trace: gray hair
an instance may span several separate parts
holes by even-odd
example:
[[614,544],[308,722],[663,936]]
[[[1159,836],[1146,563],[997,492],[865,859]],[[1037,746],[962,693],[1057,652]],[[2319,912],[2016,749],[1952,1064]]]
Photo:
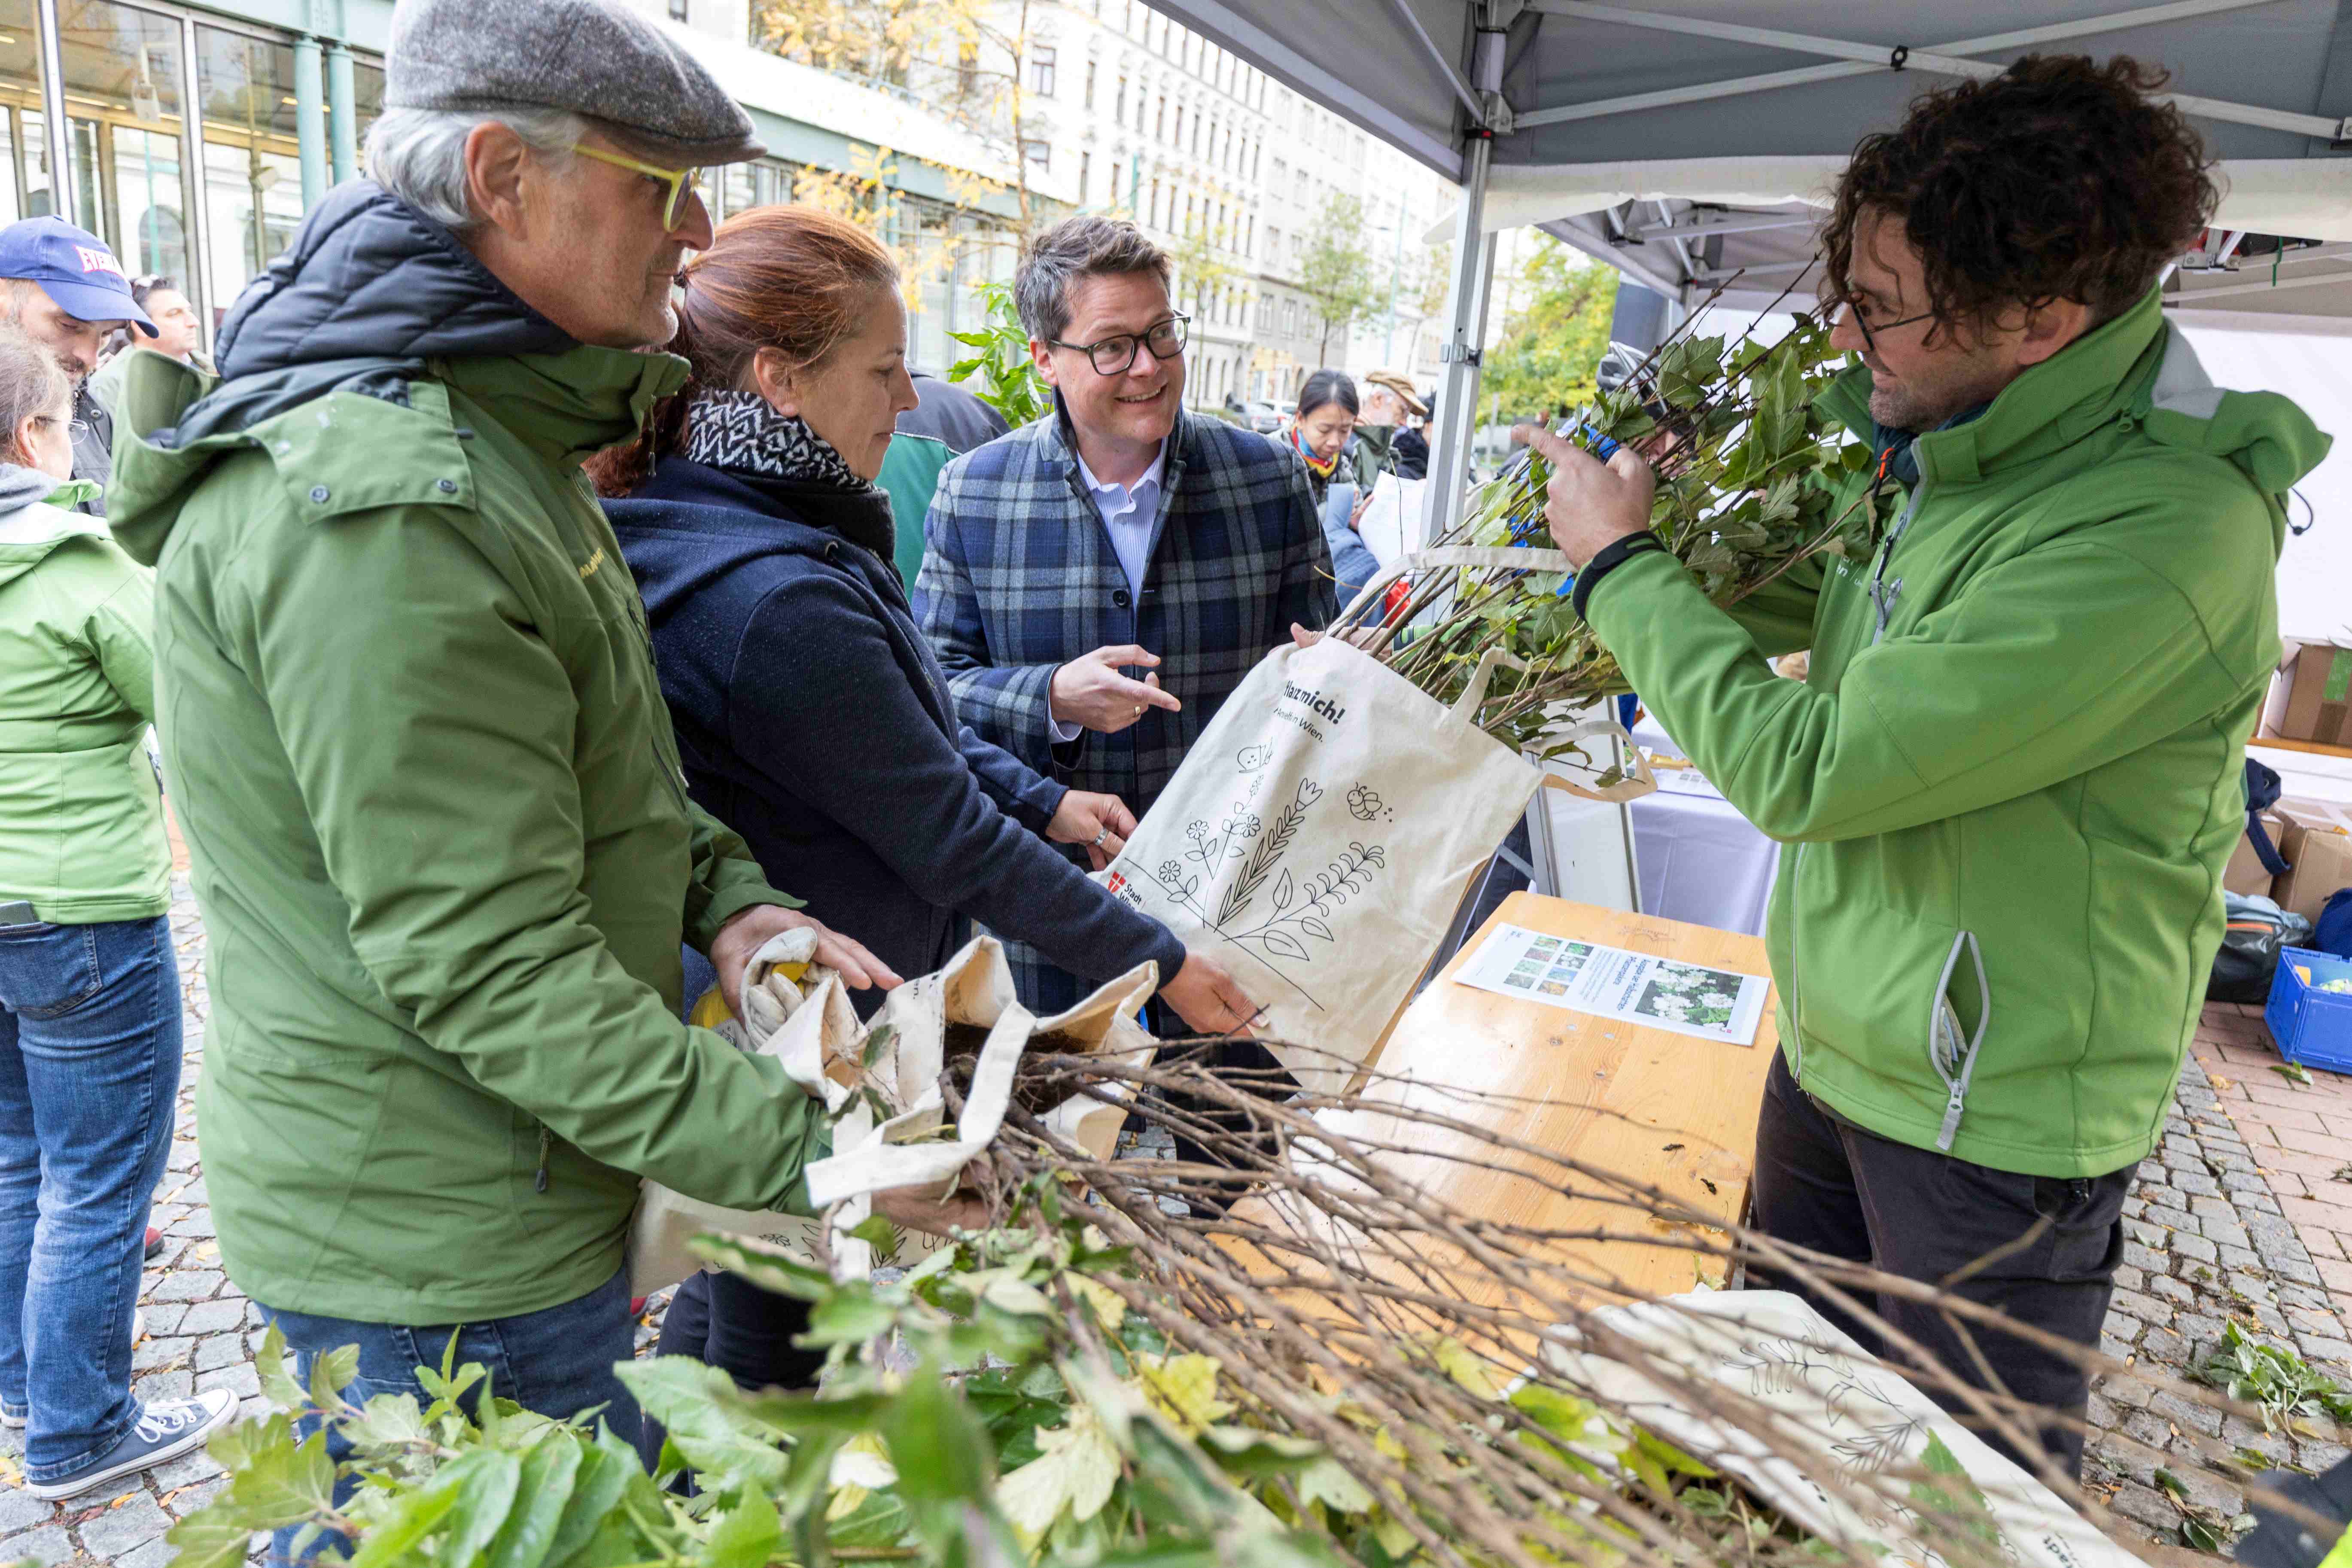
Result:
[[15,437],[18,427],[30,417],[55,413],[72,400],[73,382],[47,348],[15,330],[0,330],[0,460],[30,467],[30,454],[17,449]]
[[1014,301],[1024,328],[1034,340],[1057,340],[1068,328],[1070,318],[1069,290],[1073,284],[1089,276],[1149,272],[1158,277],[1164,289],[1172,287],[1172,267],[1169,256],[1129,220],[1085,214],[1065,219],[1034,237],[1024,249],[1013,280]]
[[569,160],[571,150],[590,130],[586,118],[573,112],[518,105],[494,110],[459,110],[404,108],[386,110],[372,126],[367,141],[365,163],[368,176],[423,215],[458,234],[472,229],[480,220],[468,206],[465,145],[476,127],[493,122],[505,125],[542,158]]

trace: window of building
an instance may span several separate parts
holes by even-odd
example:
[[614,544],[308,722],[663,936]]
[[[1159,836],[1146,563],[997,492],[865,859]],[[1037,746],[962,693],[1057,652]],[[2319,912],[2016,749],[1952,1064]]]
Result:
[[1024,160],[1041,172],[1049,172],[1052,149],[1050,140],[1044,138],[1026,138],[1022,142],[1022,151]]
[[1154,134],[1156,138],[1165,141],[1167,127],[1167,100],[1164,93],[1158,97],[1155,115]]
[[1088,203],[1091,183],[1091,152],[1082,152],[1078,181],[1078,203],[1082,206]]
[[669,0],[668,8],[668,15],[671,20],[682,23],[688,21],[688,0]]
[[1181,103],[1176,110],[1174,119],[1174,132],[1173,142],[1180,148],[1183,145],[1185,109]]
[[0,117],[0,135],[5,135],[9,171],[0,178],[0,212],[8,222],[57,211],[46,132],[38,24],[32,0],[0,0],[0,105],[5,105],[5,117]]
[[1150,204],[1148,211],[1148,225],[1155,229],[1160,227],[1161,183],[1156,178],[1150,184]]
[[1032,46],[1029,71],[1029,84],[1031,90],[1042,96],[1053,97],[1055,90],[1056,48],[1049,46]]
[[197,27],[197,98],[202,109],[205,200],[215,306],[228,300],[283,249],[300,222],[303,208],[291,45],[205,25]]
[[1128,99],[1129,79],[1123,75],[1117,79],[1114,107],[1114,121],[1124,125]]
[[1090,59],[1087,65],[1084,81],[1083,107],[1091,111],[1095,106],[1095,93],[1097,66],[1096,61]]
[[[168,273],[200,299],[191,268],[181,30],[176,19],[100,0],[66,1],[58,5],[59,40],[67,104],[70,216],[106,240],[129,275]],[[27,15],[21,34],[11,25],[9,34],[31,42],[33,19]]]

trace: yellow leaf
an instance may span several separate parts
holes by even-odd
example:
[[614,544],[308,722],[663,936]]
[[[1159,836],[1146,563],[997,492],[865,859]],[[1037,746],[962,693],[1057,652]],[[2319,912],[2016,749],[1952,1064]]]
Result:
[[1213,1358],[1200,1354],[1182,1354],[1156,1357],[1137,1356],[1137,1374],[1152,1406],[1175,1423],[1190,1437],[1232,1413],[1233,1405],[1215,1397],[1220,1365]]
[[1123,1321],[1128,1303],[1115,1292],[1087,1276],[1072,1273],[1063,1277],[1074,1294],[1090,1308],[1097,1322],[1107,1333],[1117,1334]]
[[1439,1340],[1433,1349],[1438,1366],[1458,1385],[1482,1401],[1499,1398],[1499,1393],[1484,1361],[1455,1339],[1448,1337]]

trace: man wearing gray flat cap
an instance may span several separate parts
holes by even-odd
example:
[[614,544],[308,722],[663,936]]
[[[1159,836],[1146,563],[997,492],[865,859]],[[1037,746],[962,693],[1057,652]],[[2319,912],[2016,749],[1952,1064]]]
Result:
[[[611,1369],[634,1351],[623,1252],[641,1176],[732,1209],[805,1210],[804,1163],[824,1152],[822,1120],[779,1068],[680,1020],[681,941],[709,952],[732,1001],[747,957],[772,935],[815,923],[768,883],[737,836],[688,802],[635,584],[578,464],[627,437],[687,367],[653,349],[671,337],[670,282],[686,251],[711,242],[695,166],[759,153],[748,119],[703,69],[653,26],[604,0],[400,0],[387,60],[387,111],[370,132],[367,179],[333,191],[224,323],[217,387],[179,363],[144,354],[124,378],[112,528],[130,552],[157,567],[155,649],[165,762],[208,931],[213,1016],[198,1110],[202,1150],[226,1268],[294,1346],[302,1376],[318,1352],[359,1345],[357,1399],[415,1387],[455,1332],[457,1360],[488,1364],[496,1394],[557,1418],[599,1404],[618,1435],[634,1437],[638,1412]],[[863,947],[819,926],[818,956],[859,987],[898,983]],[[904,1224],[937,1223],[939,1211],[884,1195]]]

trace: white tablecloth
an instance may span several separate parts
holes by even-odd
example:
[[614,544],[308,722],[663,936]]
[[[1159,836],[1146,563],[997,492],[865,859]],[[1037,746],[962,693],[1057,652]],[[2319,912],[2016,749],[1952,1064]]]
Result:
[[[1642,910],[1668,918],[1748,934],[1762,934],[1772,884],[1780,865],[1781,846],[1760,833],[1720,795],[1678,793],[1664,788],[1630,803],[1639,871]],[[1646,715],[1632,732],[1637,744],[1665,756],[1680,756],[1670,738]]]

